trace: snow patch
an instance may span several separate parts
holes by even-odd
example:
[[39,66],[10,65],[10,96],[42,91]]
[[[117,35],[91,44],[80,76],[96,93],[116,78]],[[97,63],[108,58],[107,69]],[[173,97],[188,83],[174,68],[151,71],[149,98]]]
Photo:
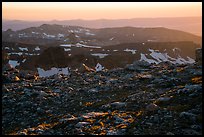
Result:
[[141,55],[141,59],[138,61],[145,61],[151,64],[154,63],[158,64],[158,62],[156,62],[156,61],[152,59],[148,59],[142,52]]
[[19,61],[13,60],[9,60],[9,62],[8,62],[11,66],[15,68],[17,66],[21,64],[17,62]]
[[108,40],[112,40],[111,41],[115,38],[113,37]]
[[13,53],[8,53],[8,55],[17,54],[20,56],[24,53],[22,52],[11,52]]
[[95,34],[88,32],[84,33],[87,35],[95,35]]
[[73,45],[71,44],[62,44],[59,46],[66,47],[71,47]]
[[[173,58],[171,57],[166,53],[161,53],[156,50],[150,49],[148,50],[151,52],[150,55],[153,59],[148,59],[145,55],[141,53],[141,56],[140,61],[147,61],[149,63],[155,63],[157,64],[161,62],[169,62],[173,64],[190,64],[195,63],[195,60],[187,56],[187,60],[186,60],[179,55],[178,54],[177,58]],[[173,52],[175,50],[174,48]]]
[[64,34],[59,33],[58,36],[59,38],[64,37]]
[[129,49],[125,49],[124,51],[128,52],[132,52],[132,54],[135,54],[137,50]]
[[95,56],[99,56],[99,58],[103,58],[109,55],[109,54],[96,53],[90,55]]
[[22,62],[24,63],[26,60],[27,59],[23,59]]
[[39,46],[38,46],[34,49],[36,50],[40,50]]
[[45,71],[45,70],[41,68],[37,68],[37,70],[40,78],[41,77],[47,77],[52,76],[56,74],[60,74],[69,75],[70,72],[69,71],[68,67],[64,68],[56,68],[54,67],[49,70]]
[[78,44],[77,42],[76,47],[80,47],[91,48],[100,48],[102,47],[96,46],[90,46],[79,43]]
[[29,49],[20,47],[18,48],[22,51],[29,51],[27,50]]
[[105,68],[100,64],[98,62],[95,68],[97,72],[100,71],[101,71]]
[[40,34],[37,32],[33,32],[32,30],[32,34]]
[[55,38],[56,36],[55,35],[51,35],[44,33],[42,34],[44,35],[48,38]]
[[69,48],[64,48],[64,51],[71,51],[71,49]]

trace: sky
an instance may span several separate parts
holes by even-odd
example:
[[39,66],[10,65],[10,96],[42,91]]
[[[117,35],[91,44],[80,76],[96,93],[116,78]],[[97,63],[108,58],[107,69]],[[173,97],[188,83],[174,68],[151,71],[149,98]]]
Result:
[[105,19],[121,19],[142,18],[146,18],[169,17],[177,17],[202,16],[202,2],[2,2],[2,18],[9,20],[23,20],[34,21],[63,20],[82,19],[86,20]]

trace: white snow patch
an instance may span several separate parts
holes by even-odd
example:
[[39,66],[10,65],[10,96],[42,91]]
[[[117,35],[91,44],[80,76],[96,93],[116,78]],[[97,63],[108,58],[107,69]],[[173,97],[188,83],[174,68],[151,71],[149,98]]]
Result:
[[44,35],[48,38],[55,38],[56,36],[55,35],[51,35],[44,33],[42,34]]
[[187,56],[188,60],[187,62],[191,64],[191,63],[195,63],[195,60]]
[[113,50],[115,52],[119,50]]
[[13,53],[8,53],[8,55],[17,54],[20,56],[24,53],[22,52],[11,52]]
[[29,51],[27,50],[29,49],[20,47],[18,48],[22,51]]
[[38,68],[37,69],[38,73],[40,77],[47,77],[52,76],[56,74],[60,74],[69,75],[70,72],[69,71],[68,67],[64,68],[56,68],[54,67],[49,70],[45,71],[44,69]]
[[155,50],[151,49],[148,50],[151,52],[150,55],[151,56],[155,59],[158,61],[156,62],[168,61],[168,59],[166,58],[164,53],[161,53],[157,51],[157,53]]
[[148,59],[143,53],[141,53],[141,57],[139,61],[145,61],[151,64],[154,63],[158,64],[158,62],[152,59]]
[[9,50],[11,48],[8,47],[6,47],[4,48]]
[[154,42],[158,40],[153,40],[151,39],[146,41],[150,42]]
[[95,68],[97,72],[100,71],[101,71],[105,68],[100,64],[98,62]]
[[108,40],[112,40],[111,41],[115,38],[113,37]]
[[36,55],[41,55],[39,53],[35,54],[29,53],[25,53],[25,55],[31,55],[29,56]]
[[63,41],[68,41],[70,39],[66,39]]
[[64,48],[64,51],[71,51],[71,49],[69,48]]
[[64,34],[59,33],[58,36],[59,38],[64,37]]
[[24,63],[26,60],[27,59],[23,59],[22,62]]
[[79,43],[78,44],[77,42],[76,47],[80,47],[91,48],[100,48],[102,47],[96,46],[90,46]]
[[18,36],[19,38],[24,37],[29,37],[24,33],[19,33]]
[[66,47],[72,47],[72,44],[62,44],[59,46]]
[[40,34],[37,32],[33,32],[32,30],[32,34]]
[[39,46],[38,46],[34,49],[36,50],[40,50]]
[[151,49],[148,50],[151,52],[150,55],[153,59],[148,59],[145,55],[141,53],[141,57],[140,61],[147,61],[149,63],[155,63],[157,64],[161,62],[171,62],[173,64],[190,64],[195,62],[195,60],[187,56],[187,60],[186,60],[179,55],[178,54],[177,58],[173,58],[171,57],[166,53],[161,53],[155,50]]
[[135,54],[137,50],[129,49],[125,49],[124,51],[128,52],[132,52],[132,54]]
[[103,58],[109,55],[109,54],[96,53],[90,55],[95,56],[99,56],[99,58]]
[[21,64],[17,62],[19,61],[12,60],[8,60],[10,61],[8,62],[11,66],[15,68],[17,66]]
[[95,34],[88,32],[84,33],[87,35],[95,35]]

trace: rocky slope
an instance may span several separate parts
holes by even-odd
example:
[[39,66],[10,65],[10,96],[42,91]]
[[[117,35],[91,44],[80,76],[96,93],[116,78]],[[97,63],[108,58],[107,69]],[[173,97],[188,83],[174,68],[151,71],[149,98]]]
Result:
[[192,42],[184,41],[182,42],[153,42],[131,43],[127,43],[109,46],[102,47],[96,46],[89,46],[85,44],[79,44],[81,43],[73,44],[53,44],[43,45],[31,44],[8,42],[3,42],[2,47],[3,51],[8,54],[10,61],[18,61],[19,66],[18,64],[17,68],[27,70],[36,70],[38,66],[39,68],[49,69],[53,66],[58,67],[70,67],[71,69],[75,69],[79,68],[84,64],[93,68],[98,63],[102,64],[105,68],[110,69],[121,67],[125,67],[126,64],[129,64],[136,60],[141,60],[146,61],[157,64],[161,62],[166,62],[182,64],[190,63],[194,63],[196,57],[194,51],[201,46]]
[[122,68],[107,70],[96,72],[86,72],[82,73],[72,70],[70,75],[57,75],[46,78],[40,78],[35,74],[21,71],[11,68],[8,66],[3,68],[2,103],[2,134],[7,135],[202,135],[202,65],[197,63],[185,65],[175,65],[167,63],[163,63],[152,65],[146,62],[137,61],[132,64]]

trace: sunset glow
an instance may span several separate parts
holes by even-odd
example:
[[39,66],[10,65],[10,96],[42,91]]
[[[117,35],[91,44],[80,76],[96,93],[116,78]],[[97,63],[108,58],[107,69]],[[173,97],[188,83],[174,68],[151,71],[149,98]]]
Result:
[[3,19],[7,19],[11,20],[15,19],[20,20],[55,20],[53,19],[60,20],[81,19],[85,19],[89,20],[94,19],[126,19],[130,18],[163,17],[175,17],[198,16],[202,16],[202,2],[2,2],[2,15]]

